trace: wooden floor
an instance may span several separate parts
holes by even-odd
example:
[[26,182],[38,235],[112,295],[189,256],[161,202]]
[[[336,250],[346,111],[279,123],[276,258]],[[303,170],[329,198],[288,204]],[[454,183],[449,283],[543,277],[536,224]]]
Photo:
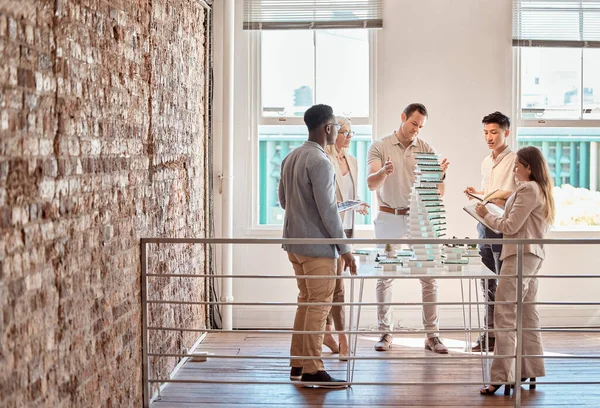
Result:
[[[213,407],[453,407],[512,407],[515,398],[501,395],[483,396],[478,395],[478,385],[429,386],[401,385],[394,386],[378,385],[353,385],[350,389],[330,390],[305,388],[289,384],[192,384],[174,383],[166,386],[159,400],[152,404],[152,408]],[[479,360],[467,360],[445,359],[438,360],[357,361],[354,382],[473,382],[482,381],[482,366]],[[241,381],[289,381],[288,360],[220,359],[210,358],[204,362],[186,362],[174,379],[203,379]],[[216,354],[239,355],[289,355],[289,335],[252,334],[242,332],[233,334],[209,334],[198,349]],[[522,407],[600,407],[600,385],[563,385],[539,384],[536,390],[528,390],[524,385],[522,395]],[[600,355],[600,336],[593,334],[544,333],[544,342],[547,355]],[[546,359],[547,376],[542,381],[600,381],[600,360],[564,359]],[[419,335],[395,335],[393,349],[386,356],[426,356],[432,353],[423,350],[423,338]],[[377,337],[367,334],[359,337],[357,356],[384,356],[372,349]],[[463,351],[465,343],[461,334],[444,339],[453,356],[469,355]],[[346,378],[346,362],[325,360],[326,369],[335,377]],[[323,356],[331,356],[327,351]]]

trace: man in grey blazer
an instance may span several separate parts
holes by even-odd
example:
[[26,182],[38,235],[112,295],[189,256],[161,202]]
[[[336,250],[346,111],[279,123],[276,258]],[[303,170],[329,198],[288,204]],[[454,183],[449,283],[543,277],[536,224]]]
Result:
[[[278,194],[281,207],[285,210],[283,238],[345,238],[341,219],[338,213],[335,192],[335,170],[324,150],[326,144],[333,144],[337,134],[338,127],[332,108],[326,105],[315,105],[307,110],[304,117],[309,133],[308,141],[295,149],[283,160]],[[349,245],[299,244],[283,244],[283,249],[288,252],[288,257],[298,278],[297,283],[299,290],[298,303],[326,303],[332,301],[335,284],[336,268],[336,258],[341,255],[345,269],[349,267],[352,274],[356,274],[356,265]],[[332,378],[325,370],[321,358],[309,359],[293,358],[290,362],[291,369],[290,380],[300,380],[305,383],[322,383],[320,387],[347,387],[345,381]],[[331,306],[298,306],[294,323],[294,331],[324,331],[326,322]],[[320,357],[324,333],[319,334],[292,334],[291,356]],[[303,278],[316,275],[324,278]]]

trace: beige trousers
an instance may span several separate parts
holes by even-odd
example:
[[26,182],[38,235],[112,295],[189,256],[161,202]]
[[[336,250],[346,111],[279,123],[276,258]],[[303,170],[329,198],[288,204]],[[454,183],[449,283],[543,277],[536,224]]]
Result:
[[[296,276],[323,276],[323,279],[297,279],[297,285],[299,290],[298,303],[311,303],[332,302],[335,280],[330,278],[336,275],[336,258],[318,258],[288,253],[288,257],[293,267]],[[331,306],[298,306],[295,317],[293,329],[297,331],[324,331],[326,322]],[[324,334],[293,334],[291,344],[290,352],[292,356],[320,357]],[[303,367],[303,373],[311,374],[325,369],[321,359],[292,359],[289,365],[293,367]]]
[[[515,382],[515,359],[511,358],[494,359],[491,368],[491,383],[506,382]],[[494,314],[495,329],[516,329],[516,304],[496,304]],[[516,332],[496,332],[495,356],[510,355],[516,355]],[[522,339],[522,355],[543,355],[543,346],[540,332],[534,332],[524,331]],[[499,279],[496,295],[496,302],[506,301],[515,302],[517,291],[517,278]],[[544,358],[523,358],[521,378],[540,377],[545,376]],[[523,328],[539,328],[539,316],[536,305],[524,304],[523,309]],[[523,261],[523,275],[534,275],[538,273],[544,261],[533,254],[525,253]],[[536,301],[538,282],[537,278],[523,278],[523,286],[522,295],[524,303]],[[517,270],[517,256],[508,256],[503,262],[500,275],[515,275]]]
[[[327,325],[334,324],[335,330],[338,331],[343,331],[345,326],[345,310],[343,306],[339,305],[333,305],[326,321]],[[344,303],[345,296],[344,281],[343,279],[336,279],[333,297],[333,303]],[[343,260],[339,257],[337,260],[337,268],[336,270],[337,276],[341,276],[343,271]],[[349,229],[344,230],[344,231],[347,238],[353,238],[353,230]]]
[[[439,330],[438,305],[423,305],[422,321],[425,330],[427,330],[427,338],[439,337],[438,328]],[[391,332],[394,326],[393,321],[392,307],[389,304],[377,305],[378,329],[382,331]],[[422,288],[422,302],[438,302],[438,285],[436,280],[432,278],[421,278],[420,281]],[[376,296],[377,302],[384,303],[390,303],[393,301],[392,294],[392,279],[377,279],[376,288]]]

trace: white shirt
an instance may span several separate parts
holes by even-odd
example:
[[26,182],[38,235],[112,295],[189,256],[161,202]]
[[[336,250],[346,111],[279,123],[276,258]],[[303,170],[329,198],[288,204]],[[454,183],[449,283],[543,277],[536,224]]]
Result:
[[482,189],[485,195],[497,189],[514,192],[517,188],[517,186],[513,172],[516,155],[508,145],[494,160],[492,153],[484,158],[481,166],[482,180]]
[[[355,197],[354,187],[354,183],[351,176],[350,171],[344,176],[342,178],[343,197]],[[344,214],[343,225],[344,230],[353,228],[354,210],[349,210]]]

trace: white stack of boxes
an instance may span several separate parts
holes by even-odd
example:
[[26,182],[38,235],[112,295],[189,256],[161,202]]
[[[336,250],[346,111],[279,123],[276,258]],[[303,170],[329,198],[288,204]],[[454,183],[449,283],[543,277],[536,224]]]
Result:
[[466,244],[463,248],[464,254],[463,256],[467,259],[469,265],[483,265],[479,251],[480,250],[476,247],[478,246],[468,247]]
[[466,247],[462,246],[455,246],[453,247],[445,247],[445,264],[447,267],[448,271],[462,271],[463,265],[469,264],[469,259],[464,257],[466,253]]
[[379,259],[379,267],[383,267],[383,271],[397,271],[399,267],[408,265],[409,260],[413,258],[413,252],[409,250],[393,250],[393,256],[386,255],[386,259]]
[[[409,238],[439,238],[445,236],[446,216],[442,199],[439,193],[437,185],[441,182],[443,174],[437,155],[433,153],[415,153],[416,164],[415,169],[416,180],[412,188],[408,220],[409,220]],[[407,263],[411,272],[426,272],[433,268],[440,268],[442,264],[442,244],[437,244],[413,244],[414,258]]]

